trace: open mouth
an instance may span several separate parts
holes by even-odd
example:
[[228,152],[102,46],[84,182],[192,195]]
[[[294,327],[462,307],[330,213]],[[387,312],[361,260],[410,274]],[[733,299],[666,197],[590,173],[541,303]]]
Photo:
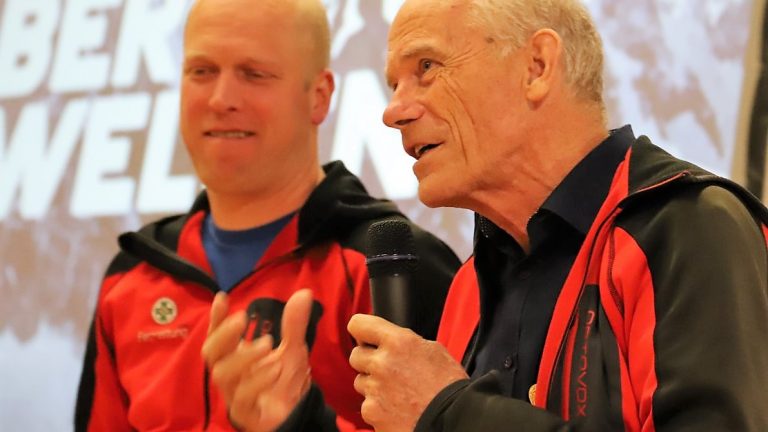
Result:
[[437,147],[443,143],[436,143],[434,144],[427,144],[416,148],[415,152],[417,160],[418,159],[419,159],[425,154],[429,151]]
[[239,139],[246,138],[253,136],[255,133],[247,131],[208,131],[203,134],[208,137],[219,138]]

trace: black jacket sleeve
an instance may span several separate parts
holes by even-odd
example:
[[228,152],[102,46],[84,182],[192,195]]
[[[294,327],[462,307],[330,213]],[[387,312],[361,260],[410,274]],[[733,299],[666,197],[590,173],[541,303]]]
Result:
[[[668,191],[666,196],[636,202],[617,220],[618,228],[627,232],[645,257],[645,262],[635,264],[647,267],[653,283],[636,289],[653,290],[653,311],[632,316],[632,324],[650,325],[653,333],[652,358],[643,357],[629,347],[627,362],[651,362],[657,384],[650,387],[644,382],[632,382],[633,391],[641,398],[651,398],[652,410],[639,422],[653,425],[655,431],[736,431],[755,432],[768,430],[768,344],[764,342],[768,329],[768,257],[761,225],[736,196],[720,186],[691,186]],[[502,396],[495,373],[491,373],[472,382],[468,380],[455,383],[441,391],[425,410],[417,425],[417,432],[444,431],[517,430],[533,432],[586,430],[578,422],[566,422],[558,416],[522,401]],[[621,278],[621,268],[613,267],[614,278]]]
[[645,318],[654,322],[653,335],[654,358],[640,361],[653,361],[657,385],[653,393],[644,388],[644,393],[652,398],[653,421],[656,431],[767,431],[768,426],[768,345],[765,341],[768,333],[768,257],[761,225],[734,194],[719,186],[700,186],[672,192],[672,198],[665,204],[639,206],[634,217],[619,222],[645,254],[652,281],[654,298],[654,316]]
[[574,430],[559,417],[523,401],[502,396],[500,384],[495,372],[490,373],[474,381],[464,380],[451,384],[438,394],[428,406],[416,425],[415,432],[443,431],[460,432],[515,430],[537,432],[561,432]]
[[338,430],[336,423],[336,414],[330,407],[325,404],[322,393],[318,387],[313,384],[305,397],[293,411],[282,425],[275,432],[337,432]]

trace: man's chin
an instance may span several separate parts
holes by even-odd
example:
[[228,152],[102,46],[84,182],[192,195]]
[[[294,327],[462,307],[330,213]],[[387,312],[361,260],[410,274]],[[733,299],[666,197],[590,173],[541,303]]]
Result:
[[424,181],[419,182],[418,194],[419,200],[426,206],[431,208],[448,207],[452,207],[453,198],[446,188],[442,187],[434,182]]

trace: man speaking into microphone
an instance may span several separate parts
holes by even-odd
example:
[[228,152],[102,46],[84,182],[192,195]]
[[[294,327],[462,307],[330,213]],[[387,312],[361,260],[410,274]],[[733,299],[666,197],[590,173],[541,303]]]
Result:
[[457,273],[446,301],[437,342],[431,342],[378,316],[355,315],[347,327],[358,342],[349,362],[358,372],[354,387],[365,397],[361,410],[363,418],[379,432],[474,431],[768,431],[768,253],[766,249],[768,213],[762,204],[738,185],[671,156],[626,126],[608,130],[603,97],[603,54],[601,40],[585,6],[579,0],[406,0],[395,18],[388,37],[387,81],[394,92],[383,122],[401,132],[404,150],[414,157],[420,199],[429,206],[461,207],[476,211],[474,255]]

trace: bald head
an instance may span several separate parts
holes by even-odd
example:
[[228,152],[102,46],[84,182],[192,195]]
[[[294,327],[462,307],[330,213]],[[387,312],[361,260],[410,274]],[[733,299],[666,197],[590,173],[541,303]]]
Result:
[[286,23],[285,31],[300,39],[300,46],[307,51],[309,73],[313,74],[328,67],[330,62],[330,34],[326,11],[320,0],[196,0],[190,9],[184,35],[185,44],[189,37],[189,32],[195,28],[194,23],[202,17],[208,19],[217,18],[221,26],[237,32],[237,24],[248,26],[250,22],[256,22],[258,18],[267,15],[282,18]]

